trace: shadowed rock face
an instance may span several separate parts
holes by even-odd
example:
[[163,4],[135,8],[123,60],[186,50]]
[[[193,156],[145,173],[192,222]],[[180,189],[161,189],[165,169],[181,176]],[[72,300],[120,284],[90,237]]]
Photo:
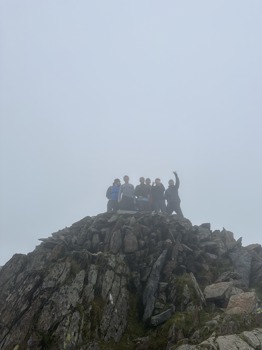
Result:
[[[179,342],[188,342],[180,349],[194,349],[196,345],[204,341],[216,344],[214,349],[222,349],[226,341],[232,342],[232,338],[226,338],[226,334],[238,333],[245,330],[248,338],[250,348],[260,340],[260,328],[259,301],[253,290],[251,308],[240,307],[246,297],[250,287],[260,286],[262,273],[262,254],[260,245],[253,245],[245,248],[235,241],[231,232],[225,230],[212,232],[209,223],[194,227],[188,219],[180,219],[176,216],[156,215],[150,213],[114,214],[106,213],[93,217],[87,217],[45,239],[41,239],[42,243],[31,253],[27,255],[16,254],[0,271],[0,349],[6,350],[37,349],[77,349],[81,350],[126,349],[171,349],[179,345]],[[229,303],[234,310],[233,315],[221,311],[221,307],[226,308]],[[238,310],[241,310],[241,317],[237,320]],[[254,327],[257,337],[251,332]],[[208,338],[212,334],[215,339]],[[242,337],[238,342],[244,341]]]

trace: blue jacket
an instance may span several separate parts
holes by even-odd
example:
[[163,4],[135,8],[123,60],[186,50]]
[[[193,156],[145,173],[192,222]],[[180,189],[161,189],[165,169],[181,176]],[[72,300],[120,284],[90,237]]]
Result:
[[109,200],[118,200],[118,195],[120,188],[120,186],[114,185],[112,186],[111,186],[107,189],[106,196]]

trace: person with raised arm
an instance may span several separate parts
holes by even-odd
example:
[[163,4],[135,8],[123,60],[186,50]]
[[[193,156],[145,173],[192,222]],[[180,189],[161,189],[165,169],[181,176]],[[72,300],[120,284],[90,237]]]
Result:
[[179,217],[184,217],[184,216],[180,207],[180,203],[181,201],[179,196],[178,191],[180,185],[180,181],[178,177],[177,172],[173,172],[174,176],[175,175],[176,182],[175,184],[173,179],[170,179],[168,182],[169,186],[165,192],[165,198],[167,201],[167,210],[166,208],[167,213],[171,215],[173,212],[174,210]]

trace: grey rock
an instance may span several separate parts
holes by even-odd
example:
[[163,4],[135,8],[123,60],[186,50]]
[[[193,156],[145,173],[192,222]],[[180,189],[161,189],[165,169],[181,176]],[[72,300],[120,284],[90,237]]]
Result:
[[184,344],[182,345],[177,347],[173,346],[175,347],[170,348],[170,350],[176,349],[177,350],[197,350],[197,347],[194,345]]
[[203,223],[199,226],[202,228],[205,228],[209,230],[211,230],[211,224],[209,223]]
[[251,271],[252,256],[243,248],[236,250],[232,251],[229,255],[232,261],[234,268],[235,271],[240,275],[243,282],[249,288]]
[[120,230],[117,230],[112,233],[112,234],[109,246],[110,251],[115,254],[119,252],[122,246],[122,234]]
[[163,323],[169,319],[172,315],[172,309],[168,309],[163,312],[159,314],[155,315],[151,317],[151,325],[155,326],[159,326],[158,325]]
[[221,336],[217,337],[216,342],[217,345],[219,350],[253,350],[253,348],[248,345],[248,343],[243,340],[237,335],[228,335],[224,336]]
[[124,252],[127,253],[132,253],[138,250],[138,242],[137,238],[132,232],[128,232],[124,237]]
[[217,283],[207,286],[204,291],[204,294],[206,301],[221,301],[228,302],[229,298],[230,298],[233,287],[233,286],[232,282],[220,282],[218,283]]
[[262,280],[262,258],[261,253],[259,254],[256,248],[254,249],[249,249],[247,250],[249,253],[252,259],[251,264],[251,268],[250,279],[249,281],[251,286],[258,285],[260,285]]
[[262,329],[255,329],[252,331],[245,331],[242,333],[242,337],[245,342],[249,344],[252,348],[257,349],[261,349],[262,347]]
[[144,321],[148,320],[151,316],[153,311],[156,299],[156,294],[160,277],[161,272],[164,264],[167,252],[167,250],[164,250],[158,258],[154,264],[148,280],[143,294],[143,302],[144,308],[143,321]]
[[240,274],[236,272],[229,271],[222,273],[218,278],[215,283],[222,282],[229,282],[235,280],[240,280],[241,278]]
[[[189,220],[179,218],[175,215],[154,215],[147,213],[106,213],[93,217],[87,217],[68,227],[53,233],[50,237],[44,238],[34,251],[26,255],[14,255],[12,259],[0,269],[0,349],[11,350],[40,350],[44,348],[59,349],[97,350],[111,346],[119,348],[127,341],[130,349],[150,350],[150,343],[165,330],[165,336],[161,341],[165,349],[219,349],[231,345],[232,341],[240,348],[246,345],[252,348],[262,348],[261,337],[261,329],[251,329],[261,322],[260,308],[256,305],[257,299],[247,292],[249,286],[256,287],[261,285],[262,275],[262,250],[260,245],[253,245],[243,248],[240,242],[235,241],[232,233],[226,230],[211,232],[209,223],[193,227]],[[200,310],[205,308],[206,297],[209,302],[207,310],[211,318],[201,327]],[[217,277],[217,265],[225,259],[227,271],[214,282]],[[230,315],[241,310],[243,317],[237,317]],[[243,326],[251,330],[239,334]],[[136,331],[140,340],[135,344],[134,339]],[[227,307],[227,312],[220,312],[222,307]],[[171,318],[162,329],[161,324]],[[203,292],[199,286],[207,286]],[[149,330],[144,324],[153,326]],[[129,333],[135,326],[135,333]],[[205,342],[201,340],[209,335]]]
[[211,236],[211,234],[210,229],[203,227],[200,226],[198,229],[198,233],[197,234],[198,236],[200,241],[206,241],[210,240]]
[[203,305],[206,305],[206,300],[203,293],[202,294],[202,290],[201,290],[197,281],[193,273],[191,271],[190,275],[192,282],[194,288],[199,299]]
[[229,300],[229,302],[226,311],[229,314],[239,314],[252,313],[255,309],[257,305],[258,299],[257,301],[257,296],[255,292],[244,292],[246,293],[241,293],[236,295],[232,295]]

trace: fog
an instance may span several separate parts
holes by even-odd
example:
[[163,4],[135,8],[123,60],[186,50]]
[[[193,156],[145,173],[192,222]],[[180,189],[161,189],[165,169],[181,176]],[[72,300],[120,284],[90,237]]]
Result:
[[86,216],[92,216],[106,211],[106,191],[114,178],[129,175],[131,184],[137,185],[140,176],[155,178],[159,176],[166,188],[173,171],[177,171],[181,183],[179,192],[183,214],[195,225],[210,221],[212,230],[225,228],[233,232],[236,239],[243,236],[243,244],[262,243],[260,217],[262,190],[261,138],[262,120],[262,1],[257,1],[155,1],[57,1],[14,0],[0,2],[0,158],[1,162],[0,183],[0,266],[17,253],[29,253],[39,244],[38,238],[46,237]]

